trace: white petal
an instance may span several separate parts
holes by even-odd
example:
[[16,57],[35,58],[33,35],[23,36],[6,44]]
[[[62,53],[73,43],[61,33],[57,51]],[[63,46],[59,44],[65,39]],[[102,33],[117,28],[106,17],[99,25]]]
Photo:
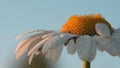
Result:
[[35,32],[38,32],[43,33],[44,31],[39,29],[37,30],[33,30],[26,32],[23,33],[16,37],[16,40],[27,34]]
[[107,25],[102,23],[98,23],[97,25],[96,23],[96,32],[101,36],[110,36],[110,30]]
[[67,50],[69,54],[74,54],[76,52],[77,46],[74,41],[75,40],[70,40],[68,45],[67,46]]
[[47,54],[47,58],[50,59],[55,62],[58,61],[59,57],[60,57],[63,47],[63,45],[59,45],[55,48],[51,49],[48,50]]
[[43,33],[41,33],[35,34],[29,37],[28,37],[20,42],[16,48],[16,49],[15,53],[21,49],[22,49],[23,46],[27,46],[28,48],[29,44],[26,43],[30,43],[28,42],[32,41],[30,42],[34,41],[35,37],[36,39],[39,38],[37,39],[41,38],[42,40],[42,36],[45,34],[50,33],[47,31]]
[[60,34],[60,32],[52,32],[47,34],[46,34],[41,38],[45,38],[50,36],[54,36],[58,34]]
[[45,54],[50,48],[54,48],[58,46],[58,45],[62,45],[70,38],[75,36],[77,35],[68,34],[64,33],[66,34],[62,33],[60,33],[58,34],[45,43],[42,49],[42,53]]
[[30,45],[35,41],[40,39],[38,38],[34,38],[26,42],[26,44],[23,44],[21,48],[19,48],[16,52],[16,58],[18,58],[26,52],[29,46]]
[[102,36],[94,36],[94,39],[96,39],[98,45],[97,46],[98,50],[103,51],[104,51],[107,43],[106,39],[107,41],[107,38],[105,38]]
[[112,34],[112,38],[114,38],[120,40],[120,27],[119,29],[115,29],[113,33]]
[[103,50],[107,51],[110,55],[115,56],[120,56],[120,41],[116,39],[112,38],[99,37],[96,39],[99,44],[98,48],[102,50]]
[[115,34],[116,33],[120,33],[120,28],[116,29],[114,29]]
[[31,56],[30,54],[29,61],[29,65],[31,65],[33,57],[34,57],[34,52]]
[[15,54],[18,53],[19,50],[24,46],[25,46],[26,43],[30,40],[32,39],[24,39],[26,40],[22,40],[17,46],[15,52]]
[[78,53],[78,54],[81,60],[82,59],[84,61],[89,61],[90,62],[95,58],[96,52],[96,45],[97,45],[95,40],[91,37],[87,36],[82,36],[77,39],[77,43],[78,49],[77,47]]
[[29,62],[29,64],[30,66],[35,55],[40,55],[42,53],[39,51],[34,51],[34,53],[32,53],[29,57],[29,61],[28,59]]
[[[57,43],[57,40],[61,37],[59,36],[60,34],[56,36],[55,36],[49,40],[45,43],[42,49],[42,53],[45,54],[50,48],[54,48],[58,45],[63,44],[61,43]],[[58,42],[59,42],[59,41],[58,40]]]
[[41,54],[41,51],[37,51],[36,50],[35,55],[37,55]]
[[41,37],[37,39],[30,43],[27,49],[27,51],[29,51],[37,44],[44,39],[41,38]]
[[47,31],[43,33],[41,33],[35,34],[25,39],[19,43],[15,51],[16,55],[16,58],[18,58],[22,55],[27,51],[29,50],[40,41],[42,40],[42,36],[45,34],[50,33]]
[[54,37],[52,36],[47,36],[43,38],[44,37],[43,36],[53,33],[57,33],[55,32],[51,32],[53,31],[49,32],[48,32],[41,37],[42,38],[44,39],[42,41],[40,40],[41,41],[37,44],[33,46],[35,47],[31,48],[32,49],[28,52],[28,56],[32,54],[33,52],[37,50],[44,45],[44,43],[48,42],[47,41],[52,39]]
[[105,49],[107,52],[113,56],[118,56],[116,55],[120,56],[120,41],[119,41],[115,39],[112,39],[112,38],[108,40],[108,45]]
[[39,48],[43,46],[46,41],[47,41],[52,37],[48,37],[42,40],[38,43],[35,45],[34,46],[28,53],[28,56],[32,54],[32,52],[33,54],[35,50],[36,52]]
[[45,54],[48,50],[49,49],[57,45],[54,44],[55,40],[56,42],[56,37],[59,38],[56,36],[51,37],[48,41],[46,41],[42,49],[42,53]]

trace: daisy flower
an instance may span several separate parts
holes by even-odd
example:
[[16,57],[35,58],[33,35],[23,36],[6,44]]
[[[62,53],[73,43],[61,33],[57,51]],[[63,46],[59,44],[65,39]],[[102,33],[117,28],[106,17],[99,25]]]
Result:
[[36,34],[33,34],[21,41],[18,45],[15,52],[16,53],[16,57],[18,58],[26,52],[29,57],[29,64],[31,64],[32,60],[32,59],[34,56],[35,55],[41,54],[42,55],[46,58],[47,58],[55,62],[58,60],[61,54],[62,50],[64,46],[68,48],[67,49],[68,53],[72,55],[75,54],[76,51],[78,55],[81,60],[84,61],[84,65],[86,65],[87,63],[88,68],[90,67],[90,61],[91,63],[94,59],[96,55],[97,49],[101,51],[105,51],[109,53],[110,55],[115,56],[120,56],[120,29],[114,29],[108,21],[103,18],[100,14],[91,14],[87,15],[80,15],[82,16],[75,15],[71,16],[68,20],[62,27],[60,31],[56,31],[40,30],[34,30],[27,32],[24,33],[18,36],[17,39],[18,39],[25,35],[25,34],[34,33]]

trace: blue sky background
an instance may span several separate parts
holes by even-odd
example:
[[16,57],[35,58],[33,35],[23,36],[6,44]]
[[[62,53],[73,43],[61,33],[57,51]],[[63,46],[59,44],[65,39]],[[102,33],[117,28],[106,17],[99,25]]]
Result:
[[[33,29],[37,29],[56,30],[60,30],[61,26],[66,22],[69,17],[69,16],[77,14],[79,15],[90,14],[94,14],[101,13],[103,17],[107,19],[115,29],[120,27],[120,4],[120,0],[98,0],[75,0],[0,0],[0,68],[10,68],[11,62],[10,60],[13,59],[15,60],[15,56],[14,52],[15,48],[19,41],[16,41],[15,38],[18,35],[26,31],[28,31]],[[100,52],[98,51],[95,59],[92,63],[92,64],[91,68],[116,68],[120,67],[120,58],[118,57],[113,57],[108,54],[109,53],[104,52]],[[72,56],[67,54],[66,49],[64,49],[60,58],[57,64],[60,65],[60,68],[81,68],[82,63],[78,56],[76,54]]]

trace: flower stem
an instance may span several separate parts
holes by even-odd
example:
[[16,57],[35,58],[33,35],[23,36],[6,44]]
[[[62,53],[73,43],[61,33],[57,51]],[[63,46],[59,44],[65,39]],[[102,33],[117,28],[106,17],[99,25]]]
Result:
[[83,68],[90,68],[90,62],[86,61],[83,61]]

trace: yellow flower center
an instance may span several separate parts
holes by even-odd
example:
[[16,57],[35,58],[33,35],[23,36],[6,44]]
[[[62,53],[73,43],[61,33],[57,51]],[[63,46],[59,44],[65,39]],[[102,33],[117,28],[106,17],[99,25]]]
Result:
[[107,21],[103,18],[102,18],[100,14],[95,15],[91,14],[91,15],[77,16],[78,15],[71,16],[68,20],[62,27],[61,31],[67,33],[75,34],[84,35],[89,35],[93,36],[93,35],[97,34],[95,29],[95,25],[98,23],[102,23],[106,24],[109,28],[112,33],[112,28],[108,21]]

